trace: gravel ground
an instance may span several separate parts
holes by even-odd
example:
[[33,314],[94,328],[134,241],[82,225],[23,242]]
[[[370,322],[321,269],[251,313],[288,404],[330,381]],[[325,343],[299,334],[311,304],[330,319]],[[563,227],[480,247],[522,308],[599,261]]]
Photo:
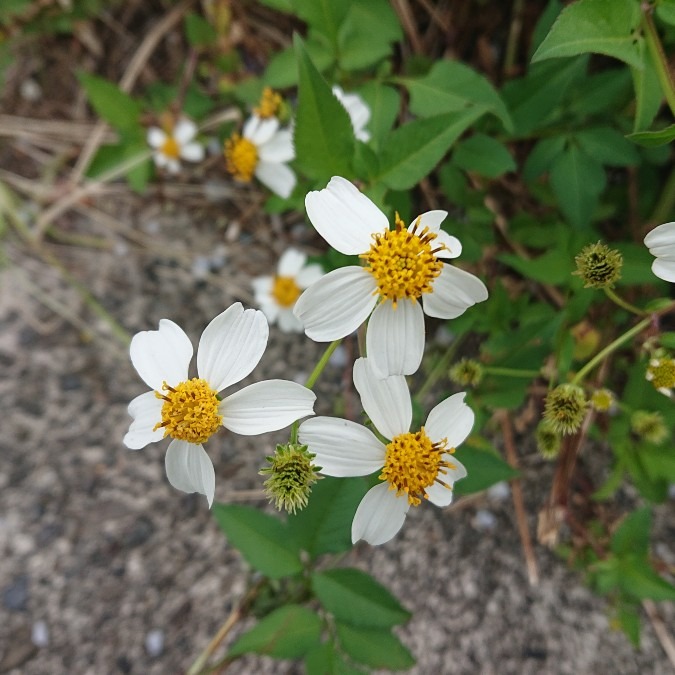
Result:
[[[29,675],[132,673],[147,675],[183,672],[209,640],[246,587],[246,566],[220,533],[202,497],[180,493],[167,484],[163,464],[166,442],[131,453],[120,443],[128,424],[127,403],[145,388],[105,323],[96,318],[54,270],[26,257],[2,273],[0,304],[0,405],[3,411],[0,456],[0,672]],[[510,498],[481,496],[442,512],[429,506],[412,511],[400,536],[383,547],[358,546],[344,562],[370,571],[398,595],[415,616],[399,633],[419,662],[410,672],[420,675],[597,674],[665,674],[673,671],[648,621],[644,623],[642,650],[634,651],[622,635],[609,629],[605,603],[584,586],[582,579],[546,550],[536,548],[542,582],[535,589],[528,586]],[[156,245],[139,251],[111,235],[111,251],[68,248],[58,251],[71,271],[130,332],[154,328],[161,317],[176,319],[195,340],[208,321],[235,300],[249,301],[249,279],[253,271],[266,269],[287,243],[307,244],[308,231],[296,228],[283,235],[278,223],[254,228],[230,221],[224,228],[216,216],[131,198],[113,206],[117,218]],[[253,438],[222,434],[208,446],[217,474],[216,500],[241,500],[260,487],[259,466],[282,433]],[[302,378],[320,351],[304,337],[284,336],[273,330],[268,350],[252,378]],[[525,461],[524,488],[532,515],[543,501],[551,471],[531,457]],[[228,673],[300,673],[295,666],[252,658],[233,664]],[[37,287],[44,289],[69,313],[85,322],[77,328],[36,301]],[[665,506],[657,512],[663,553],[673,556],[673,526]],[[339,389],[343,371],[332,366],[324,374],[327,386]],[[662,610],[673,631],[673,607]],[[82,222],[72,227],[95,228],[96,224]]]

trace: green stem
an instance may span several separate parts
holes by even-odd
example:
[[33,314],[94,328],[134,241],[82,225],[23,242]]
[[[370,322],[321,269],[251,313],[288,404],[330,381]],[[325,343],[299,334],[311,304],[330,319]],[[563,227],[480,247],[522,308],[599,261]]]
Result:
[[675,209],[675,167],[666,180],[659,199],[650,217],[649,222],[655,224],[659,224],[667,221]]
[[580,370],[575,375],[571,382],[573,384],[579,384],[583,379],[591,370],[623,344],[638,334],[650,325],[652,320],[650,316],[640,322],[620,336],[602,350],[594,357]]
[[422,385],[417,393],[416,398],[421,401],[424,396],[428,393],[435,384],[444,374],[447,375],[448,368],[463,339],[459,338],[452,343],[430,372],[426,380]]
[[675,86],[670,74],[668,62],[651,15],[652,8],[650,7],[643,11],[641,23],[647,46],[651,54],[656,67],[658,77],[662,91],[667,101],[673,115],[675,115]]
[[527,370],[511,368],[495,367],[484,366],[483,369],[485,374],[520,378],[530,378],[537,377],[541,374],[539,370]]
[[647,313],[643,310],[640,309],[624,300],[619,296],[611,289],[606,286],[603,290],[609,299],[622,308],[630,312],[639,316],[645,316]]

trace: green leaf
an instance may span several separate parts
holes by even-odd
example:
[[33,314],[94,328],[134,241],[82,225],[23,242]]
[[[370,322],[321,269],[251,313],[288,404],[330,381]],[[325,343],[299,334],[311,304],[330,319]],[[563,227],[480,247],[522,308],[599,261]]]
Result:
[[598,201],[598,197],[605,187],[606,177],[601,164],[577,146],[571,144],[553,163],[550,174],[551,184],[556,195],[559,207],[573,226],[580,228],[586,227],[591,220]]
[[379,668],[393,670],[404,670],[414,665],[415,660],[405,646],[391,632],[384,630],[357,628],[337,622],[336,627],[339,640],[343,649],[351,658],[372,668]]
[[621,602],[618,608],[616,617],[621,629],[628,638],[634,647],[638,648],[640,643],[640,617],[638,607],[633,603]]
[[643,131],[633,133],[625,137],[638,144],[647,147],[661,146],[675,141],[675,123],[663,129],[655,131]]
[[354,151],[355,137],[349,116],[346,110],[333,94],[329,86],[316,69],[303,45],[302,41],[296,34],[295,45],[299,71],[299,81],[298,102],[294,140],[298,164],[307,175],[318,180],[325,180],[336,174],[347,178],[352,175],[351,162]]
[[[298,68],[295,48],[291,47],[275,54],[269,62],[263,77],[264,84],[275,89],[284,89],[296,85],[298,81]],[[323,72],[333,65],[335,58],[333,53],[323,38],[310,31],[305,42],[305,48],[311,60],[319,72]]]
[[306,675],[367,675],[365,671],[353,665],[347,663],[344,658],[335,648],[333,644],[327,642],[310,651],[305,658],[305,663]]
[[622,558],[619,564],[619,585],[625,594],[640,600],[649,599],[657,601],[675,601],[675,587],[656,573],[645,558],[636,556]]
[[262,4],[275,10],[286,13],[293,13],[294,9],[294,4],[293,0],[259,0],[261,4]]
[[539,140],[526,160],[523,170],[523,176],[526,181],[531,182],[549,170],[553,162],[564,150],[567,140],[566,136],[561,135]]
[[213,26],[203,17],[193,12],[189,12],[185,17],[185,30],[188,43],[192,46],[197,47],[207,47],[212,45],[216,42],[217,34]]
[[214,517],[232,545],[238,549],[250,565],[271,579],[276,579],[301,572],[302,567],[296,542],[289,536],[288,529],[282,521],[250,507],[238,505],[215,504],[213,508]]
[[559,250],[551,250],[542,255],[531,259],[526,259],[514,254],[499,254],[499,259],[528,278],[542,283],[558,285],[568,283],[571,279],[571,275],[574,270],[574,265],[572,260],[561,254]]
[[339,29],[345,19],[351,3],[341,0],[292,0],[295,12],[302,19],[312,28],[326,36],[332,45],[337,45]]
[[321,622],[318,616],[310,610],[298,605],[287,605],[274,611],[264,618],[250,630],[239,637],[228,652],[228,659],[252,652],[281,659],[294,659],[302,657],[310,651],[319,640],[321,633]]
[[642,58],[632,34],[640,22],[640,4],[632,0],[579,0],[564,8],[532,58],[532,63],[551,58],[573,56],[588,52],[599,53],[614,57],[638,68],[642,68]]
[[646,558],[649,550],[649,539],[652,523],[652,513],[650,507],[644,507],[629,514],[613,534],[611,542],[611,548],[612,552],[619,556],[635,553]]
[[314,558],[325,553],[338,553],[352,549],[351,524],[358,505],[368,489],[365,479],[360,477],[352,478],[339,478],[325,477],[313,487],[309,504],[305,509],[288,516],[288,528],[290,535],[298,541],[300,547]]
[[657,69],[650,51],[642,40],[638,46],[642,54],[643,68],[630,67],[635,92],[636,106],[633,132],[644,131],[651,125],[661,106],[663,97]]
[[469,108],[460,112],[450,113],[413,121],[395,130],[387,137],[380,159],[380,180],[388,187],[395,190],[403,190],[411,188],[432,171],[454,142],[485,111],[479,108]]
[[98,115],[117,129],[129,131],[140,126],[140,115],[141,109],[139,104],[127,94],[123,92],[114,84],[102,78],[80,71],[78,78],[85,91],[92,106]]
[[371,116],[366,128],[371,134],[371,143],[374,148],[379,148],[383,139],[390,131],[398,115],[400,108],[400,93],[394,88],[375,81],[371,81],[356,91],[364,100],[371,110]]
[[508,480],[517,476],[519,473],[493,452],[464,447],[457,451],[457,457],[467,469],[467,476],[454,484],[453,490],[456,496],[465,495],[483,491],[498,482]]
[[620,132],[610,127],[597,127],[577,132],[574,136],[583,150],[596,160],[604,165],[613,166],[635,166],[640,162],[640,156],[636,149]]
[[516,169],[516,164],[508,149],[500,141],[481,133],[476,133],[467,139],[459,142],[456,146],[453,153],[453,162],[464,170],[477,173],[488,178],[494,178]]
[[405,86],[410,94],[410,111],[421,117],[429,117],[455,111],[461,111],[468,107],[477,106],[497,116],[502,122],[507,131],[513,131],[513,125],[508,111],[500,95],[484,77],[469,67],[457,61],[443,60],[436,63],[426,75],[420,78],[398,78],[397,81]]
[[[617,67],[588,75],[574,87],[573,95],[574,99],[568,104],[567,109],[570,118],[584,118],[604,114],[605,118],[614,116],[617,110],[621,110],[630,102],[633,96],[633,89],[630,71],[621,64]],[[589,91],[593,92],[592,96],[587,95]]]
[[562,3],[558,0],[549,0],[548,4],[540,16],[533,32],[529,53],[530,60],[551,29],[555,21],[559,15],[563,7]]
[[671,26],[675,26],[675,0],[659,0],[655,6],[655,14],[658,19],[659,20]]
[[405,622],[410,618],[410,614],[387,589],[366,573],[352,568],[337,568],[324,572],[313,574],[312,587],[317,597],[325,609],[335,616],[338,621],[357,627],[388,628]]

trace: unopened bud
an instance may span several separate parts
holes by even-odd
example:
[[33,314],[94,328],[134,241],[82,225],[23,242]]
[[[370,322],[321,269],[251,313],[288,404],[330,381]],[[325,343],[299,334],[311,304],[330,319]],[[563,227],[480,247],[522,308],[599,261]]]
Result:
[[633,413],[631,417],[631,428],[634,433],[641,438],[652,444],[659,445],[665,441],[669,435],[669,431],[666,425],[662,413],[655,411],[650,411],[638,410]]
[[546,459],[550,460],[555,458],[559,453],[562,441],[560,433],[556,431],[553,424],[548,419],[543,419],[536,428],[536,437],[537,447],[541,455]]
[[471,359],[463,358],[451,367],[449,371],[449,376],[452,381],[461,386],[469,386],[473,387],[478,386],[483,377],[483,367],[478,361]]
[[591,397],[591,404],[594,409],[599,412],[609,412],[616,407],[616,401],[613,392],[605,388],[594,391]]

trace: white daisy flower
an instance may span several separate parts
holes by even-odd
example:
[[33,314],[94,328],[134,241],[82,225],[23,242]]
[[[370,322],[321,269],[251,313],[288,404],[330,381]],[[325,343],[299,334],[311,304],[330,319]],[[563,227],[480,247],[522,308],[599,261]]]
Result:
[[364,476],[379,470],[381,483],[370,489],[357,508],[352,525],[352,542],[364,539],[374,546],[389,541],[401,528],[410,506],[417,506],[426,498],[439,507],[448,506],[452,500],[454,482],[466,476],[466,469],[453,455],[456,448],[468,437],[474,422],[474,414],[464,402],[465,393],[455,394],[433,408],[424,426],[411,433],[412,405],[405,377],[393,376],[381,379],[373,370],[369,359],[358,359],[354,365],[354,384],[360,395],[363,408],[379,433],[390,441],[385,444],[365,426],[347,420],[328,417],[319,417],[303,422],[299,429],[299,441],[317,456],[313,460],[323,474],[340,477]]
[[650,359],[645,376],[646,380],[651,382],[655,389],[666,396],[673,397],[673,391],[675,388],[675,359],[668,356],[663,355]]
[[309,192],[305,201],[309,219],[322,237],[334,248],[345,254],[359,254],[368,266],[348,266],[332,271],[305,291],[297,301],[294,312],[304,325],[307,336],[318,342],[332,341],[346,336],[358,328],[371,314],[366,335],[366,349],[375,369],[383,375],[413,374],[419,366],[424,351],[425,331],[423,311],[429,316],[447,319],[457,318],[470,306],[487,299],[488,293],[484,283],[470,273],[443,263],[443,259],[458,257],[462,251],[460,242],[439,228],[448,212],[437,210],[424,213],[416,218],[408,228],[397,218],[394,229],[390,230],[387,218],[375,204],[344,178],[333,177],[325,190]]
[[275,193],[284,198],[288,197],[294,189],[296,182],[295,173],[285,164],[295,158],[291,129],[279,129],[279,120],[275,117],[263,119],[254,114],[248,119],[243,128],[242,135],[235,133],[225,143],[224,153],[228,172],[237,180],[244,182],[250,182],[254,176]]
[[346,110],[350,118],[354,131],[355,136],[359,141],[368,142],[372,136],[365,128],[370,119],[371,113],[370,109],[361,96],[355,93],[345,93],[340,86],[334,85],[332,89],[333,94],[340,102]]
[[157,127],[149,128],[147,134],[147,142],[154,151],[153,156],[156,166],[166,169],[170,173],[176,174],[181,170],[180,159],[193,162],[200,162],[204,156],[204,147],[197,142],[193,141],[197,133],[197,126],[191,121],[182,117],[175,125],[172,131],[168,133]]
[[313,283],[323,277],[323,271],[320,265],[316,264],[306,265],[307,255],[293,248],[289,248],[280,256],[276,276],[263,276],[253,279],[252,284],[255,296],[255,301],[271,324],[277,321],[282,331],[287,332],[303,332],[303,326],[293,313],[293,308],[300,294]]
[[644,239],[644,243],[648,248],[651,254],[655,256],[656,260],[652,264],[652,271],[658,277],[668,282],[675,283],[675,222],[670,222],[658,226],[648,233]]
[[188,369],[193,353],[193,347],[188,337],[180,327],[170,320],[161,319],[158,330],[140,332],[133,337],[130,349],[131,360],[141,378],[153,390],[136,397],[127,408],[133,420],[123,442],[131,449],[137,449],[168,436],[172,437],[165,459],[167,477],[174,487],[188,493],[197,492],[206,495],[210,507],[214,499],[215,475],[213,464],[202,446],[221,426],[241,435],[255,435],[283,428],[300,418],[313,414],[314,392],[291,381],[273,380],[255,383],[223,398],[218,393],[245,378],[259,362],[266,346],[269,331],[266,319],[260,311],[243,309],[241,303],[236,303],[211,321],[202,334],[197,351],[197,378],[188,379]]

